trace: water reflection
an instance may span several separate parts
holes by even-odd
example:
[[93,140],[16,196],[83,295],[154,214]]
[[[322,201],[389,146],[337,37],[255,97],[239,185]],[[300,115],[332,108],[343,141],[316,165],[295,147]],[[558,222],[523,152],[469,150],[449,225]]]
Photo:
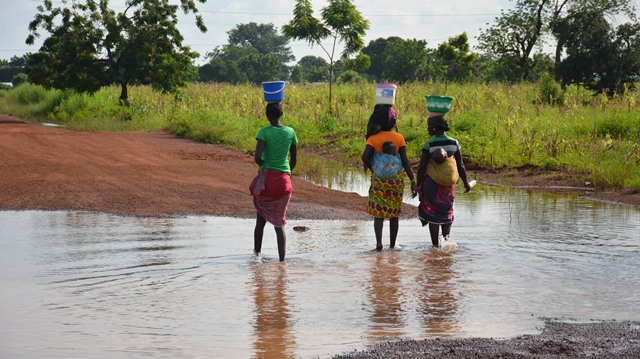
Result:
[[286,263],[252,263],[252,272],[253,298],[255,307],[254,334],[254,347],[255,351],[254,358],[262,359],[295,357],[295,350],[296,346],[291,312],[295,311],[291,307],[286,268]]
[[456,274],[453,270],[454,256],[450,253],[437,249],[430,249],[432,250],[423,251],[419,259],[423,266],[422,271],[417,275],[416,280],[420,287],[419,300],[420,298],[420,306],[419,311],[422,317],[422,324],[424,332],[428,336],[454,336],[460,332],[460,325],[458,313],[458,299],[456,296],[456,286],[453,279]]
[[373,255],[369,271],[370,275],[367,279],[369,284],[367,289],[370,305],[370,327],[368,333],[372,340],[376,341],[385,339],[395,336],[402,336],[406,328],[405,317],[405,310],[403,307],[405,300],[402,285],[403,272],[399,265],[401,255],[400,251],[388,251],[381,253],[377,253]]
[[132,218],[85,212],[0,212],[0,348],[0,357],[50,358],[55,357],[127,358],[158,357],[220,358],[325,357],[391,338],[426,338],[450,336],[508,337],[537,332],[540,316],[586,319],[639,319],[640,288],[640,210],[632,207],[595,202],[580,198],[478,186],[470,193],[456,196],[456,219],[451,236],[461,249],[451,253],[431,249],[427,231],[418,220],[401,220],[398,250],[371,251],[373,231],[370,221],[291,221],[288,226],[305,225],[309,232],[288,232],[288,259],[283,265],[273,259],[276,252],[275,234],[265,232],[265,262],[251,262],[253,220],[197,216],[167,219]]

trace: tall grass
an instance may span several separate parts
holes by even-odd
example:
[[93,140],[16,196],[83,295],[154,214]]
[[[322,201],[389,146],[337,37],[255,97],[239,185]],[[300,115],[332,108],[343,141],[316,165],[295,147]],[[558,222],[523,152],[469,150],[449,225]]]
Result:
[[[513,167],[532,165],[547,169],[571,172],[576,182],[591,182],[602,188],[632,188],[640,191],[640,119],[637,99],[640,91],[628,89],[625,93],[609,98],[603,95],[594,95],[579,86],[570,86],[560,93],[549,79],[542,84],[470,84],[410,83],[399,86],[395,106],[399,116],[398,128],[407,141],[407,153],[414,162],[419,158],[423,143],[427,140],[425,96],[429,94],[454,96],[455,100],[447,118],[452,129],[447,133],[460,141],[464,153],[471,161],[494,167]],[[182,136],[209,143],[223,143],[241,151],[251,151],[255,145],[255,135],[260,127],[267,125],[261,87],[252,85],[204,84],[192,83],[177,94],[171,95],[155,92],[145,85],[131,88],[131,106],[118,106],[119,87],[105,88],[92,96],[58,91],[47,91],[37,86],[26,84],[8,91],[0,91],[0,112],[35,121],[60,123],[70,129],[93,131],[127,131],[168,129]],[[328,85],[286,84],[283,123],[295,128],[301,146],[339,155],[345,162],[357,163],[364,146],[364,131],[374,104],[374,85],[366,83],[333,85],[333,104],[328,104]]]

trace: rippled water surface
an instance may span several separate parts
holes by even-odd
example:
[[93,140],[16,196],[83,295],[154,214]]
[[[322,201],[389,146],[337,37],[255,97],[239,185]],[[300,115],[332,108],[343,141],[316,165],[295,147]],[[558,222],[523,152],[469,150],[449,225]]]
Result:
[[[375,253],[372,221],[291,221],[287,224],[288,246],[287,262],[278,263],[273,227],[266,227],[263,259],[251,257],[253,220],[198,216],[168,219],[133,218],[82,212],[0,211],[0,358],[231,358],[327,357],[387,339],[450,337],[505,337],[538,332],[541,317],[565,317],[579,319],[640,319],[640,210],[628,206],[600,203],[569,196],[553,196],[494,189],[478,185],[471,194],[459,194],[456,199],[456,219],[451,236],[460,248],[451,253],[431,248],[427,231],[417,220],[400,221],[399,249]],[[293,232],[292,226],[310,226],[309,232]]]

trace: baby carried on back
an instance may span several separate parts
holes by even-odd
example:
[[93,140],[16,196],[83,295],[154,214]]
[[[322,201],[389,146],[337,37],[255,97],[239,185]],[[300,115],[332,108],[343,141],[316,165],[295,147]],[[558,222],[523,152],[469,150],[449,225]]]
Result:
[[379,177],[385,179],[389,179],[394,177],[400,173],[403,169],[402,161],[400,156],[397,152],[396,145],[391,141],[383,143],[382,148],[382,152],[376,151],[373,154],[371,162],[371,170]]

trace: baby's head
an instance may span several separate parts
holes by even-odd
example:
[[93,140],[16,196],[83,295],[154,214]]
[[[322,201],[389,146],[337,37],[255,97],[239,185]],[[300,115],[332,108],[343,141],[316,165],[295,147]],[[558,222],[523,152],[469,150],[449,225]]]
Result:
[[387,142],[383,143],[382,147],[382,151],[383,153],[395,155],[397,151],[397,149],[394,143],[389,141],[390,142]]
[[441,147],[437,147],[431,154],[431,156],[436,163],[440,164],[444,163],[448,156],[447,157],[447,152]]

